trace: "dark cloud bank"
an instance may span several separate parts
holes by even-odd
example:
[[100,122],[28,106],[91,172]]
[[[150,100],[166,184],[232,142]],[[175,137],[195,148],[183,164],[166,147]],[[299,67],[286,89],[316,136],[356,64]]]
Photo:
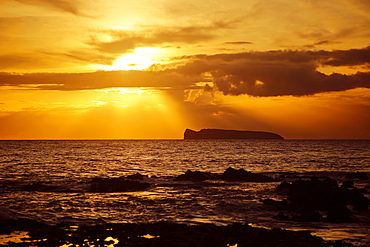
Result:
[[357,49],[333,51],[280,51],[254,52],[234,54],[221,54],[210,56],[202,55],[194,56],[192,61],[177,70],[185,74],[192,74],[194,75],[209,72],[212,76],[212,80],[214,84],[214,88],[207,86],[208,90],[218,90],[227,95],[237,95],[246,94],[254,96],[305,95],[310,95],[321,92],[340,91],[362,87],[370,88],[370,72],[357,72],[356,74],[348,75],[334,73],[330,75],[324,74],[316,70],[320,66],[360,66],[369,67],[370,61],[370,47],[362,49]]
[[[369,69],[370,61],[370,46],[363,49],[340,50],[334,51],[280,51],[252,52],[233,54],[201,55],[182,57],[188,62],[176,68],[166,69],[159,71],[118,71],[106,72],[100,71],[89,73],[74,73],[68,74],[48,73],[26,74],[21,75],[6,73],[0,73],[0,85],[20,86],[26,84],[39,84],[38,89],[57,90],[75,90],[98,89],[113,87],[154,87],[182,89],[198,88],[196,82],[209,82],[205,89],[211,91],[220,91],[226,95],[238,95],[247,94],[253,96],[268,96],[291,95],[297,96],[314,94],[322,92],[341,91],[362,87],[370,89],[370,72],[360,72],[350,75],[334,73],[330,75],[323,74],[316,69],[321,66],[357,66]],[[212,81],[214,86],[210,86]]]

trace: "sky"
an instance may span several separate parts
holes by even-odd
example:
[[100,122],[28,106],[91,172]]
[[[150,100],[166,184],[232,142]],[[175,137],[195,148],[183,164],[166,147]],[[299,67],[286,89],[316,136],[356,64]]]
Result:
[[182,139],[185,129],[215,128],[275,132],[289,139],[370,139],[370,2],[366,0],[205,0],[201,1],[187,0],[93,0],[0,0],[0,139]]

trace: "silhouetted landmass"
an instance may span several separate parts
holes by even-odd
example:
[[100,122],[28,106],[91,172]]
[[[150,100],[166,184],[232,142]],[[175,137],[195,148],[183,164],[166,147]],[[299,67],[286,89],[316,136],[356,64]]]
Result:
[[202,129],[199,131],[195,131],[190,129],[186,129],[184,133],[184,139],[281,139],[279,140],[284,139],[283,137],[277,134],[269,132],[255,131],[246,131],[234,130],[212,129]]

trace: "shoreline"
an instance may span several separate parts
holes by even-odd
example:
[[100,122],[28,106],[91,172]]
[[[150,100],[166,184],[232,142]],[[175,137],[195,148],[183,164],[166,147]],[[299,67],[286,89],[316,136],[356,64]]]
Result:
[[[151,240],[150,246],[164,246],[161,241],[169,241],[173,244],[188,240],[182,235],[196,227],[199,231],[208,233],[200,238],[218,239],[223,242],[223,231],[218,229],[233,228],[239,235],[233,237],[243,244],[247,243],[251,246],[262,246],[259,239],[254,239],[252,243],[242,237],[245,234],[253,236],[259,231],[262,235],[260,239],[271,238],[281,242],[286,240],[271,236],[278,229],[285,232],[299,232],[298,237],[311,244],[306,246],[333,246],[331,241],[323,235],[309,229],[312,224],[339,224],[359,222],[354,215],[358,216],[361,212],[368,213],[369,201],[362,193],[368,193],[365,188],[358,189],[354,186],[354,182],[346,179],[352,179],[357,183],[361,181],[368,181],[367,174],[359,172],[349,173],[339,182],[329,177],[310,174],[303,176],[290,176],[278,179],[261,174],[249,172],[243,169],[234,169],[230,167],[222,173],[215,173],[189,170],[175,177],[168,178],[167,183],[139,173],[117,178],[95,178],[88,182],[83,183],[85,190],[73,191],[73,193],[95,193],[99,194],[122,193],[138,193],[161,187],[177,188],[180,194],[180,188],[195,188],[199,189],[203,188],[225,186],[233,186],[241,184],[254,183],[259,185],[271,183],[276,191],[268,197],[260,198],[261,205],[271,216],[269,223],[274,220],[288,224],[303,223],[308,228],[287,228],[283,226],[261,227],[245,218],[241,221],[230,221],[224,225],[219,225],[214,222],[193,222],[168,219],[155,219],[155,215],[145,221],[126,221],[122,218],[117,217],[118,222],[98,221],[89,224],[87,221],[73,222],[68,221],[53,223],[35,218],[27,219],[29,215],[25,214],[19,217],[11,210],[7,211],[5,207],[0,214],[0,242],[0,246],[10,246],[6,244],[1,245],[1,239],[13,237],[15,239],[11,246],[25,246],[35,243],[39,246],[85,246],[81,240],[92,238],[90,242],[112,238],[119,239],[119,234],[114,236],[102,235],[98,230],[107,233],[103,228],[110,229],[117,229],[113,232],[127,232],[127,228],[134,228],[138,231],[131,236],[123,236],[121,242],[130,239],[138,238],[139,234],[151,236],[167,236],[162,231],[163,224],[168,226],[178,238],[164,237],[160,240]],[[25,184],[18,188],[25,192],[52,193],[63,193],[60,188],[49,184],[39,183]],[[358,242],[342,242],[350,239],[338,240],[335,246],[366,246]],[[187,246],[209,246],[205,244],[197,245],[193,242],[189,242]],[[286,244],[279,245],[269,242],[267,246],[291,246]],[[302,232],[311,232],[310,237],[304,236]],[[161,230],[157,233],[150,233],[159,227]],[[298,236],[288,233],[290,239]],[[311,242],[318,238],[322,242]],[[87,236],[85,232],[94,232]],[[229,210],[237,210],[234,206]],[[228,246],[236,246],[230,242]],[[152,200],[149,205],[154,205]],[[143,233],[143,228],[148,233]],[[140,238],[136,241],[144,241]],[[196,230],[193,234],[198,234]],[[300,244],[295,246],[305,246]]]
[[189,225],[165,221],[161,221],[153,223],[140,223],[142,224],[130,223],[100,224],[92,226],[74,226],[62,224],[52,226],[26,219],[20,219],[16,220],[10,220],[2,224],[0,234],[4,235],[9,235],[13,232],[22,236],[22,242],[9,242],[2,246],[58,246],[62,247],[73,246],[166,246],[231,246],[248,246],[291,247],[295,246],[308,247],[327,247],[331,246],[342,247],[355,245],[341,241],[326,241],[319,237],[313,235],[307,231],[295,231],[283,230],[278,228],[272,229],[267,229],[251,226],[246,224],[236,223],[225,226],[217,226],[213,224],[205,224]]

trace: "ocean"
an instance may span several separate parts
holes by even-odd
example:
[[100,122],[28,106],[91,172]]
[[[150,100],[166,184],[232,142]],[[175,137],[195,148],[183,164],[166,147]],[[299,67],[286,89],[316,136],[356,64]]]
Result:
[[[168,221],[188,224],[209,223],[217,225],[226,225],[238,222],[269,229],[278,228],[293,230],[307,230],[325,240],[344,240],[354,244],[370,245],[370,212],[351,210],[356,221],[343,223],[323,222],[306,222],[276,219],[279,210],[271,208],[263,203],[264,199],[283,200],[284,196],[275,192],[276,187],[284,180],[307,179],[314,177],[329,177],[341,184],[346,180],[349,173],[360,172],[370,173],[370,140],[364,140],[54,140],[32,140],[12,141],[0,141],[0,208],[3,214],[10,214],[51,224],[90,225],[102,223],[130,223]],[[222,174],[228,167],[266,175],[277,180],[273,182],[249,182],[214,180],[198,182],[173,180],[188,170]],[[142,181],[151,184],[144,190],[103,192],[91,191],[91,182],[95,179],[116,178],[137,174],[145,175]],[[352,179],[355,187],[363,189],[365,197],[369,197],[369,179]]]

